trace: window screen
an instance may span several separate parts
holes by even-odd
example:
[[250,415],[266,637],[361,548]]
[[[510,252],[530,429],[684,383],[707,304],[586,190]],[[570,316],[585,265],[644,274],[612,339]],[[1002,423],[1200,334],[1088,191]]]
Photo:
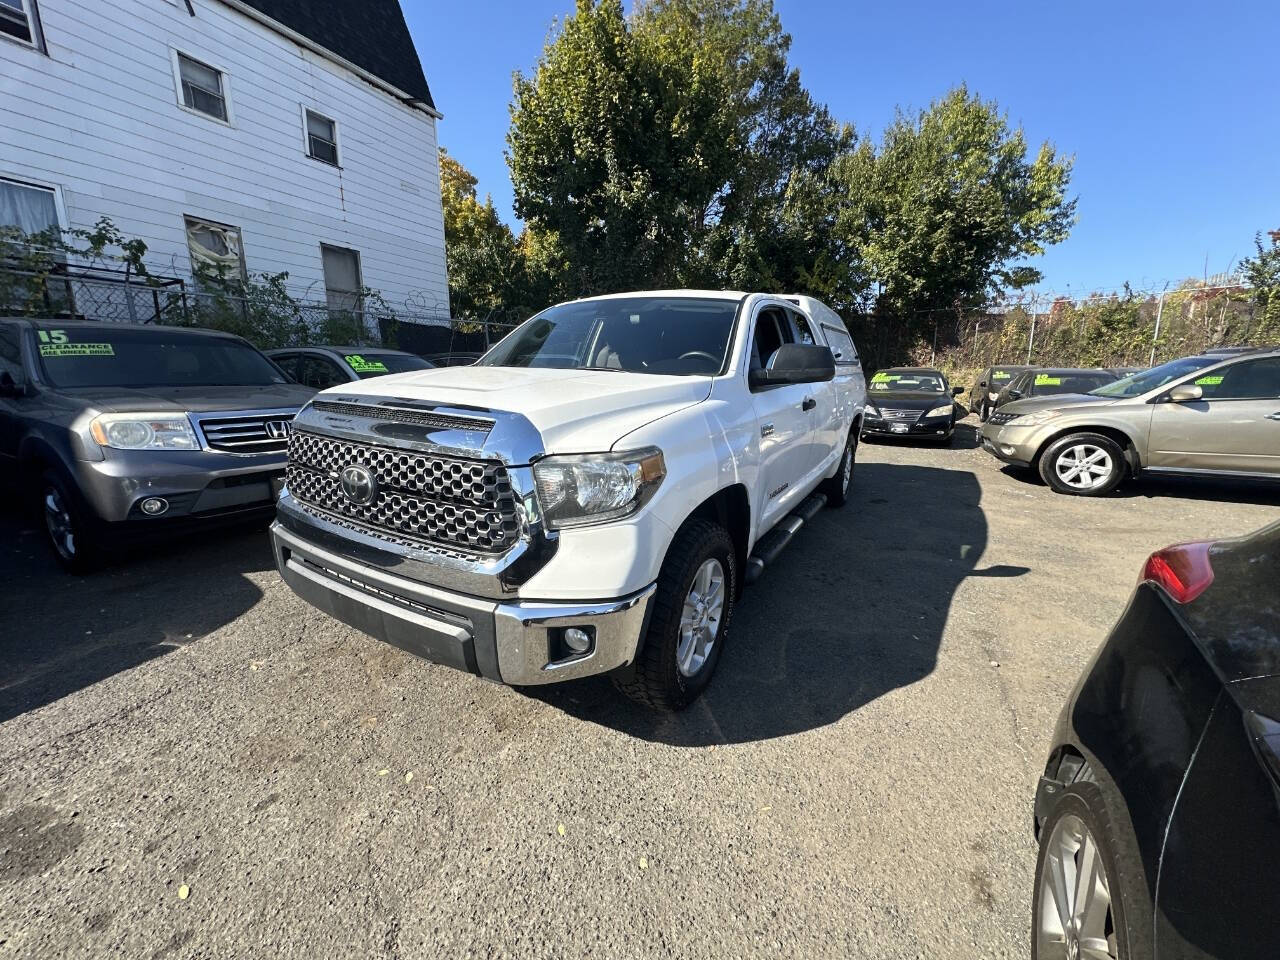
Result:
[[336,139],[336,125],[333,121],[307,109],[306,116],[308,155],[313,158],[336,166],[338,162],[338,155]]
[[187,107],[224,121],[228,120],[222,75],[218,70],[178,53],[178,59],[183,101]]
[[330,311],[358,312],[361,307],[361,280],[359,254],[356,250],[325,245],[321,245],[322,261],[328,306]]

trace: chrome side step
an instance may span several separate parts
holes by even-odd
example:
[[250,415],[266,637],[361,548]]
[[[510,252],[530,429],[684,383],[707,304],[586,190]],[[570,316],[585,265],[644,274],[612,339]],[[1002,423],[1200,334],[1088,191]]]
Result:
[[760,577],[767,565],[773,562],[787,545],[798,530],[824,507],[827,501],[826,494],[816,493],[806,498],[800,505],[759,540],[747,562],[744,578],[744,583],[752,583]]

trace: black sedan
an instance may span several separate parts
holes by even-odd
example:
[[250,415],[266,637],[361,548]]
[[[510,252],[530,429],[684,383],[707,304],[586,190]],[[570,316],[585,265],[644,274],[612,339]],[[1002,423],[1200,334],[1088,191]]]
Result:
[[964,387],[951,387],[944,374],[933,368],[901,368],[880,370],[871,378],[868,388],[867,406],[862,432],[864,438],[887,437],[914,438],[950,442],[956,421],[968,413],[954,402],[954,397],[964,392]]
[[993,411],[1012,401],[1026,398],[1072,394],[1084,394],[1120,379],[1120,375],[1109,369],[1097,368],[1039,368],[1018,373],[998,394],[992,406]]
[[1033,909],[1033,957],[1186,960],[1275,958],[1280,937],[1280,620],[1280,523],[1240,540],[1180,544],[1150,556],[1127,609],[1083,674],[1062,714],[1035,801],[1035,827],[1039,842]]

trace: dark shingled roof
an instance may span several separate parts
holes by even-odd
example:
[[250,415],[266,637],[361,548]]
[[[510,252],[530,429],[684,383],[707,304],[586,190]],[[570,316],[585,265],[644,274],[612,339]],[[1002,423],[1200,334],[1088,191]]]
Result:
[[398,0],[241,0],[247,5],[408,94],[411,98],[435,109],[434,102]]

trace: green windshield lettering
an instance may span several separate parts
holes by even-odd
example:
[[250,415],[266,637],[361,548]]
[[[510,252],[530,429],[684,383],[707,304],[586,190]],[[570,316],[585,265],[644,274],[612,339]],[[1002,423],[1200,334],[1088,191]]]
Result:
[[872,381],[873,384],[878,383],[887,383],[897,381],[901,379],[901,375],[894,375],[882,373],[878,373],[873,376]]
[[1194,381],[1194,384],[1200,386],[1219,386],[1223,381],[1224,375],[1207,375]]
[[41,357],[66,357],[75,356],[114,357],[114,349],[112,344],[108,343],[40,343],[39,348]]
[[1035,382],[1035,386],[1062,386],[1062,378],[1045,375],[1036,375]]
[[374,360],[368,360],[360,355],[347,355],[343,358],[355,373],[388,373],[388,368],[384,363]]

